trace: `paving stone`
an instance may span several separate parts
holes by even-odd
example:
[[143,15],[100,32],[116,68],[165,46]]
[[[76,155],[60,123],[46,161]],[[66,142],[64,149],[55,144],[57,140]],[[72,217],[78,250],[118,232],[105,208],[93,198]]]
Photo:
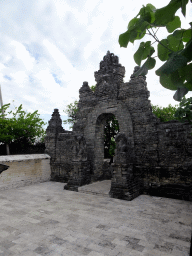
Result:
[[[127,201],[70,191],[63,191],[63,183],[51,182],[46,182],[40,184],[32,185],[22,188],[3,191],[1,193],[4,199],[3,204],[9,205],[13,202],[14,206],[13,211],[15,215],[6,215],[7,210],[1,208],[2,201],[0,199],[0,224],[1,228],[0,235],[0,256],[22,256],[20,255],[29,256],[82,256],[86,255],[91,256],[165,256],[189,256],[192,215],[192,204],[186,201],[175,200],[166,198],[161,199],[144,195],[140,196],[132,201]],[[164,223],[157,219],[158,215],[169,221]],[[187,225],[178,224],[177,220],[181,221]],[[45,196],[50,199],[50,201],[45,201]],[[21,215],[16,213],[20,211],[24,213]],[[184,221],[187,215],[187,223]],[[72,209],[76,209],[75,213]],[[167,225],[171,222],[171,226]],[[37,201],[37,194],[39,198]]]
[[166,242],[164,245],[160,245],[156,244],[155,245],[154,249],[164,252],[168,252],[168,253],[172,252],[174,245],[175,244],[169,243]]
[[7,240],[7,242],[5,239],[4,241],[0,243],[0,245],[2,245],[5,249],[9,249],[15,245],[15,243]]
[[0,252],[0,256],[6,256],[4,255],[9,256],[15,255],[14,254],[14,253],[6,249],[1,249],[2,252]]
[[188,237],[183,237],[179,235],[174,234],[170,234],[170,237],[176,239],[181,240],[185,242],[190,242],[190,238]]
[[44,256],[45,255],[49,255],[51,251],[50,251],[48,247],[40,246],[38,247],[34,250],[34,252]]

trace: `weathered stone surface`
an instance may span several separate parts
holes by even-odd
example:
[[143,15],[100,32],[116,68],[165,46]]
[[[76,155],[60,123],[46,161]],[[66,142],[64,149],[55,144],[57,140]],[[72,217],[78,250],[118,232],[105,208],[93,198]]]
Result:
[[[28,256],[32,255],[51,256],[81,256],[85,255],[90,256],[139,256],[179,256],[190,255],[191,226],[192,218],[192,205],[190,202],[160,197],[153,197],[146,195],[141,195],[131,202],[106,197],[110,187],[106,181],[96,182],[96,183],[79,188],[79,193],[71,191],[62,191],[63,184],[59,182],[44,182],[40,184],[35,184],[16,189],[11,189],[0,192],[0,225],[1,229],[0,236],[0,255],[6,256],[10,255],[15,256]],[[105,193],[103,195],[97,192]]]
[[[131,74],[131,80],[127,83],[122,82],[125,73],[125,69],[119,62],[118,57],[111,53],[107,52],[100,64],[100,69],[95,73],[96,87],[93,93],[89,86],[85,81],[79,91],[80,99],[78,105],[77,120],[73,127],[73,132],[66,131],[62,128],[59,112],[55,109],[47,129],[47,135],[45,140],[46,146],[46,151],[51,157],[52,180],[69,181],[65,189],[78,191],[78,187],[90,183],[88,182],[112,178],[110,193],[112,197],[131,200],[142,193],[170,196],[187,200],[191,200],[192,178],[192,162],[191,158],[192,150],[191,124],[174,121],[161,123],[159,119],[153,114],[151,105],[148,99],[150,94],[147,88],[146,77],[142,76],[136,77]],[[106,120],[111,116],[115,116],[118,121],[120,133],[116,137],[117,147],[113,165],[110,165],[104,161],[104,128],[106,124]],[[135,67],[134,72],[138,70],[139,67]]]
[[32,154],[28,155],[12,155],[0,156],[0,191],[24,186],[36,183],[43,182],[50,180],[51,171],[50,168],[50,156],[46,154]]

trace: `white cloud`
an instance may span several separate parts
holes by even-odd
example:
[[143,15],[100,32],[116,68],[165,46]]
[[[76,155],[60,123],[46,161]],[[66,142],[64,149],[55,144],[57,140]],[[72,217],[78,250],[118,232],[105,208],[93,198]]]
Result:
[[19,42],[15,41],[13,41],[9,44],[12,45],[15,49],[15,57],[23,63],[25,68],[26,68],[27,71],[31,70],[32,69],[33,69],[34,64],[35,60],[29,53],[24,46],[24,45]]
[[[40,114],[51,115],[54,108],[59,108],[61,114],[66,105],[78,98],[80,88],[84,81],[88,81],[90,86],[95,84],[94,74],[99,68],[99,64],[108,50],[118,56],[121,64],[126,67],[126,75],[124,81],[128,81],[136,65],[133,59],[133,54],[137,50],[139,43],[129,44],[128,48],[120,48],[118,41],[119,34],[125,32],[127,27],[128,21],[135,17],[143,4],[147,4],[149,0],[135,1],[120,0],[118,1],[111,1],[97,0],[93,1],[83,0],[79,1],[63,0],[49,0],[43,1],[35,0],[31,1],[21,0],[0,1],[0,31],[2,35],[0,38],[0,81],[2,89],[4,104],[15,100],[15,106],[22,104],[24,109],[34,111],[38,109]],[[177,103],[172,99],[174,92],[165,89],[159,84],[159,80],[152,69],[147,76],[148,89],[151,93],[150,99],[153,104],[165,105]],[[179,14],[182,18],[182,22],[187,28],[189,25],[190,7],[188,4],[186,19]],[[166,0],[155,1],[154,5],[158,8],[165,6],[167,4]],[[160,32],[158,36],[164,36],[164,32]],[[192,95],[191,91],[188,96]]]
[[55,45],[51,43],[46,39],[42,41],[44,42],[43,43],[48,50],[49,53],[52,57],[55,63],[64,74],[63,78],[65,79],[66,78],[70,76],[73,76],[73,73],[75,70],[72,65],[66,57]]
[[15,72],[11,74],[10,74],[12,78],[13,78],[15,83],[20,87],[23,88],[28,81],[28,77],[25,71],[19,71]]

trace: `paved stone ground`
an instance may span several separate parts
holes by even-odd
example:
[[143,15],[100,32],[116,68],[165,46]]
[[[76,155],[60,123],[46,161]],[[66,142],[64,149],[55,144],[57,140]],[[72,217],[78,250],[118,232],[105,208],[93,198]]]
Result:
[[107,197],[109,197],[109,193],[111,185],[111,180],[103,180],[105,181],[101,181],[95,182],[91,184],[80,187],[78,189],[79,192],[84,193],[96,195],[101,195]]
[[13,255],[20,256],[65,256],[81,256],[85,255],[92,256],[137,256],[141,255],[150,256],[185,256],[189,255],[190,240],[192,217],[192,204],[185,201],[142,195],[130,202],[101,196],[63,190],[64,183],[46,182],[15,189],[8,190],[0,192],[0,255],[7,256]]

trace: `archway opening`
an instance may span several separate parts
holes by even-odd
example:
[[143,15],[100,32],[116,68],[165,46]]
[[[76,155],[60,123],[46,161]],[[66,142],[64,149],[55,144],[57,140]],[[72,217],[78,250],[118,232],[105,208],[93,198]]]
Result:
[[113,159],[115,152],[115,139],[116,135],[119,131],[119,124],[114,114],[110,113],[102,113],[97,119],[95,132],[95,136],[94,157],[95,155],[94,162],[94,175],[93,179],[96,180],[102,180],[111,179],[112,177],[112,168],[111,164],[113,163]]
[[113,163],[113,158],[115,154],[116,145],[115,140],[115,138],[117,134],[119,131],[119,125],[118,121],[114,115],[112,114],[106,118],[106,121],[104,129],[104,159],[110,159],[109,164]]

